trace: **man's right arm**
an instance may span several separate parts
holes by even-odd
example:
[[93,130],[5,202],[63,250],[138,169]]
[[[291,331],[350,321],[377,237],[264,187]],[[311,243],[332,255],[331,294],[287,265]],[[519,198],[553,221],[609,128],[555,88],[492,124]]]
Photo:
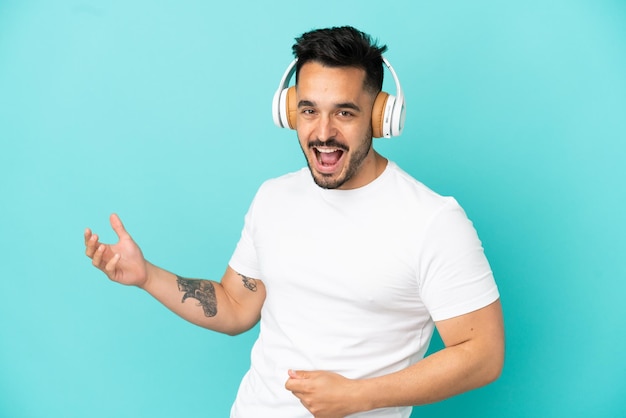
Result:
[[92,259],[92,264],[103,272],[113,281],[126,285],[136,286],[145,290],[171,310],[186,320],[203,327],[231,335],[243,332],[254,326],[260,318],[260,312],[265,299],[265,287],[261,281],[241,275],[228,266],[221,282],[199,279],[191,279],[178,276],[148,262],[144,257],[139,247],[125,229],[119,217],[114,214],[110,219],[112,227],[119,239],[116,244],[104,244],[99,242],[99,237],[88,228],[84,235],[87,256]]

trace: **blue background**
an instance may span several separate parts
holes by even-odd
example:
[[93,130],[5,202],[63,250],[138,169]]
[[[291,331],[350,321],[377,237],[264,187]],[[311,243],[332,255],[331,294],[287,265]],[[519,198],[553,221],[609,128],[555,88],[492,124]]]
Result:
[[218,335],[183,322],[141,291],[111,283],[84,257],[82,232],[89,225],[107,241],[114,240],[107,215],[117,211],[150,260],[183,276],[220,279],[235,244],[250,200],[261,181],[304,165],[294,132],[273,127],[270,110],[271,97],[290,58],[293,38],[312,28],[352,24],[390,46],[387,56],[400,76],[408,103],[407,126],[401,138],[375,141],[378,150],[439,193],[456,196],[476,225],[500,287],[507,326],[507,360],[502,377],[492,385],[434,405],[415,408],[413,417],[626,417],[626,302],[625,236],[626,80],[626,2],[622,1],[365,1],[269,2],[241,1],[0,1],[0,417],[225,417],[241,380],[256,331],[237,337]]

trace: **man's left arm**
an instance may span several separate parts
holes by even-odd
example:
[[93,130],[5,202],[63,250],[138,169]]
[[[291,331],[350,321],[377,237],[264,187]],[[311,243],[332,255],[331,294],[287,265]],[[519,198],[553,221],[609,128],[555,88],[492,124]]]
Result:
[[363,411],[386,407],[419,405],[433,403],[485,385],[497,379],[501,372],[504,360],[504,329],[501,305],[499,299],[488,306],[466,314],[449,319],[436,322],[437,329],[446,347],[405,369],[394,373],[374,378],[355,380],[346,378],[334,373],[322,371],[290,371],[286,386],[316,418],[336,418]]

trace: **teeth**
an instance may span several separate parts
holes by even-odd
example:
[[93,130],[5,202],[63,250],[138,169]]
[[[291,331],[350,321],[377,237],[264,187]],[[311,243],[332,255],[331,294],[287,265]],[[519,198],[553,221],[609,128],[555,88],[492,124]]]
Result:
[[332,153],[337,151],[339,150],[335,148],[335,149],[320,148],[316,148],[319,152],[324,153]]

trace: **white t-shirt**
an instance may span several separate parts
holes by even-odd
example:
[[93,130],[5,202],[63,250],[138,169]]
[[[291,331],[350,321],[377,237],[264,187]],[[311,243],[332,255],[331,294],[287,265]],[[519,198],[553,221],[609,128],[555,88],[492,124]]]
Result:
[[[284,388],[288,369],[333,371],[349,378],[365,378],[383,375],[403,369],[423,358],[434,330],[434,322],[474,311],[495,301],[500,296],[475,230],[462,209],[453,198],[438,195],[400,169],[395,163],[389,162],[384,172],[370,184],[354,190],[327,190],[316,186],[307,168],[266,182],[260,188],[246,216],[241,238],[229,264],[238,273],[264,281],[267,294],[261,313],[260,334],[251,352],[251,367],[242,382],[230,415],[235,418],[282,417],[289,418],[312,417],[295,396]],[[410,417],[411,407],[374,410],[356,417]]]

